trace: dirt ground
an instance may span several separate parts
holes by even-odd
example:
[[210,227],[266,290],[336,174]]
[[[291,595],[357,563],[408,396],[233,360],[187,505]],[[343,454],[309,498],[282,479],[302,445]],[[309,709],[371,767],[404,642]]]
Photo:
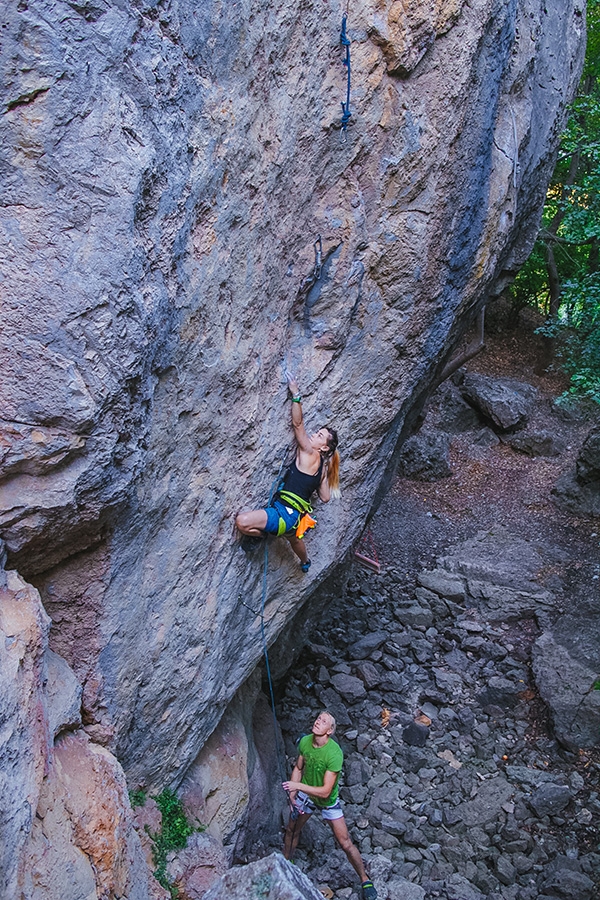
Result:
[[[557,574],[579,588],[597,588],[600,571],[600,522],[596,519],[574,517],[560,510],[553,501],[551,491],[560,475],[573,469],[580,448],[593,422],[589,415],[563,412],[553,403],[566,387],[564,376],[555,372],[535,374],[538,357],[537,339],[529,332],[523,330],[488,337],[485,350],[467,365],[468,371],[525,381],[537,388],[539,396],[529,427],[533,430],[547,430],[566,447],[560,456],[531,458],[502,442],[490,447],[476,446],[471,432],[453,436],[450,449],[452,477],[429,483],[396,477],[373,520],[370,528],[377,556],[382,566],[395,565],[409,571],[430,565],[447,546],[500,523],[520,536],[564,549],[569,561],[557,567]],[[432,397],[428,419],[435,415],[439,395]]]

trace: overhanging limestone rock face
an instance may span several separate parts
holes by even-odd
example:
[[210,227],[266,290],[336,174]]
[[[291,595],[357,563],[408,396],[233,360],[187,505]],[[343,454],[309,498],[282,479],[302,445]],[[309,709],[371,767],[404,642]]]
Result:
[[[310,537],[313,566],[307,579],[282,543],[271,547],[267,631],[269,641],[356,539],[407,416],[426,391],[469,315],[524,257],[533,238],[564,114],[580,74],[584,33],[583,0],[545,7],[539,0],[483,0],[424,5],[421,13],[398,18],[395,4],[355,3],[350,18],[353,123],[340,141],[340,101],[345,98],[345,74],[339,44],[340,12],[323,4],[174,2],[166,9],[139,2],[106,3],[30,2],[26,10],[11,0],[3,33],[1,124],[6,202],[0,214],[5,248],[0,440],[6,464],[0,490],[0,522],[13,564],[39,583],[47,610],[69,630],[70,662],[83,684],[86,720],[111,742],[132,781],[179,779],[261,653],[258,607],[262,572],[233,543],[233,518],[239,507],[263,504],[290,435],[283,377],[284,363],[297,371],[310,426],[332,421],[340,428],[344,500],[320,511],[318,533]],[[94,622],[68,618],[69,591],[77,581],[77,611],[93,596]],[[319,280],[313,278],[316,234],[322,235],[323,267]]]

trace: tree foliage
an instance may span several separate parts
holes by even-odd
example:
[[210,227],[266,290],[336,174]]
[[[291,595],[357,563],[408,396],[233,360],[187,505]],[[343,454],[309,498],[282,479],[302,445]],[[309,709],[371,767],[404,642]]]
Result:
[[546,315],[546,323],[540,331],[548,337],[556,338],[557,357],[571,376],[571,393],[600,402],[600,48],[600,0],[588,0],[586,61],[580,84],[561,143],[555,171],[548,191],[539,234],[531,255],[512,286],[513,303],[517,309],[527,305],[534,306]]

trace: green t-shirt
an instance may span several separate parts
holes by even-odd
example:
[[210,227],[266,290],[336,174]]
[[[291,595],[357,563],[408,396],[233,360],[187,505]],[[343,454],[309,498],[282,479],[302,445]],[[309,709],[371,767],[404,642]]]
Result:
[[[324,783],[324,778],[326,771],[339,773],[343,765],[343,753],[341,747],[331,737],[324,746],[318,747],[313,747],[313,734],[303,736],[299,743],[299,754],[304,758],[304,768],[302,776],[302,782],[313,787],[322,787]],[[319,807],[329,806],[336,802],[338,795],[338,778],[329,797],[324,799],[311,796],[311,800]]]

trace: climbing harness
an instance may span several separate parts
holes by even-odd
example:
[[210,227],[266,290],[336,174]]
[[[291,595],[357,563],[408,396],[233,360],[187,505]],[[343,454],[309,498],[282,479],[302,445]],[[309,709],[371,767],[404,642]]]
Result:
[[346,102],[341,101],[342,110],[341,131],[340,133],[342,140],[345,140],[347,127],[351,118],[350,104],[351,82],[351,74],[350,51],[351,40],[347,35],[346,28],[347,16],[343,15],[340,39],[341,44],[345,49],[345,57],[343,62],[347,70],[347,81]]
[[374,539],[369,527],[364,532],[358,545],[355,551],[355,556],[361,564],[379,574],[381,569],[376,550]]

